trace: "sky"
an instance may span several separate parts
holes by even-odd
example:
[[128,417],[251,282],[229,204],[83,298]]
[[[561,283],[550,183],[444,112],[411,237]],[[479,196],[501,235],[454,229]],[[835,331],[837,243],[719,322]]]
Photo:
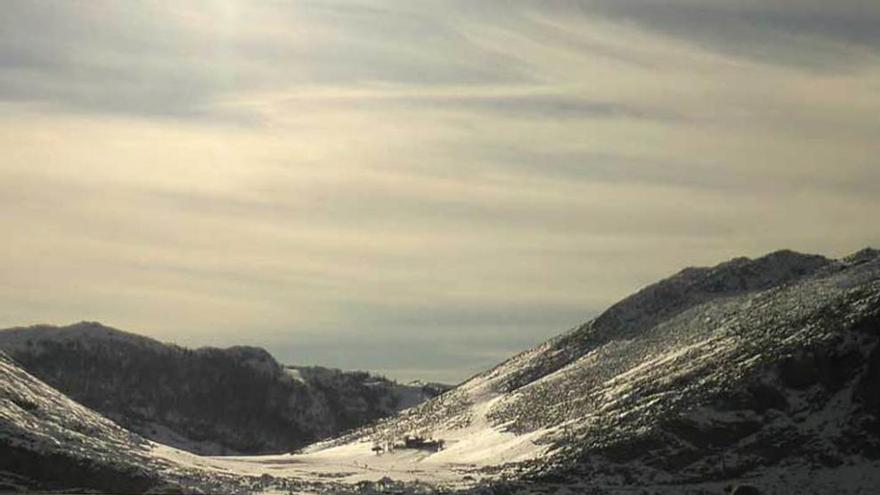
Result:
[[372,370],[393,378],[455,382],[585,321],[626,295],[682,268],[787,248],[839,257],[870,245],[880,248],[880,3],[875,0],[593,0],[381,0],[321,1],[241,0],[145,1],[5,0],[0,28],[0,327],[91,320],[186,346],[260,345],[286,363]]

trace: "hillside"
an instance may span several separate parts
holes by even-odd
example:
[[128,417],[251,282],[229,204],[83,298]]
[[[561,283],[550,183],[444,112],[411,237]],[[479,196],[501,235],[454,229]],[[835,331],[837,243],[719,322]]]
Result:
[[75,402],[22,369],[7,355],[0,350],[0,470],[0,492],[45,493],[211,493],[226,494],[254,492],[270,487],[273,491],[283,493],[311,490],[310,483],[283,479],[277,480],[248,473],[212,468],[201,458],[183,451],[154,443],[123,428],[94,411]]
[[286,452],[389,415],[440,393],[444,389],[420,385],[408,386],[362,372],[348,372],[324,368],[284,367],[263,349],[247,347],[187,349],[93,323],[84,322],[66,327],[40,326],[0,330],[0,346],[30,373],[84,405],[151,440],[201,454],[258,454]]
[[166,483],[157,473],[165,466],[149,455],[150,445],[145,439],[129,432],[91,410],[81,406],[22,370],[4,353],[0,352],[0,444],[2,451],[0,458],[0,491],[50,489],[82,487],[119,492],[126,491],[138,493]]
[[335,440],[310,447],[308,453],[352,452],[372,443],[386,443],[413,433],[446,440],[447,449],[421,458],[420,463],[474,463],[484,476],[576,484],[589,480],[593,486],[693,486],[749,478],[765,484],[784,483],[772,476],[790,476],[794,482],[822,474],[837,483],[864,484],[876,481],[880,456],[880,402],[875,388],[880,372],[880,260],[877,250],[865,250],[839,261],[784,251],[753,260],[741,258],[710,268],[686,269],[619,302],[597,318],[469,380],[455,390],[383,422]]

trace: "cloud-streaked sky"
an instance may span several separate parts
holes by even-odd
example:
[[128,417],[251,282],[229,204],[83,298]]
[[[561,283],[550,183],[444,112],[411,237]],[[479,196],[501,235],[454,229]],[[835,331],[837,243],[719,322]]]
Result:
[[0,20],[0,326],[92,320],[185,345],[261,344],[284,362],[376,370],[400,379],[421,378],[454,382],[581,322],[640,287],[683,267],[784,248],[840,256],[880,241],[880,4],[874,0],[659,0],[529,1],[523,0],[183,1],[91,1],[7,0]]

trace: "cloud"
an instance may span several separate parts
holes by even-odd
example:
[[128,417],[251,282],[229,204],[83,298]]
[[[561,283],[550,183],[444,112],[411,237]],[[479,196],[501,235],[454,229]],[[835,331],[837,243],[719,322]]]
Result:
[[0,98],[9,101],[45,103],[72,111],[194,119],[225,117],[246,123],[258,116],[231,114],[222,102],[235,93],[318,84],[345,85],[379,80],[421,85],[458,84],[485,84],[521,78],[515,68],[487,55],[456,34],[440,17],[394,10],[307,2],[265,3],[207,0],[181,7],[177,2],[155,1],[124,4],[102,1],[92,2],[87,6],[14,0],[3,7],[0,88]]
[[430,1],[260,2],[205,0],[201,2],[73,3],[9,2],[0,21],[0,224],[5,234],[0,252],[0,325],[95,320],[187,345],[263,344],[285,361],[382,370],[393,376],[457,380],[578,323],[642,286],[688,265],[708,264],[785,247],[837,256],[879,241],[868,213],[880,209],[880,176],[877,169],[880,66],[874,56],[873,6],[865,6],[851,33],[842,27],[858,4],[696,3]]
[[824,2],[811,0],[789,1],[750,1],[740,2],[677,0],[658,2],[646,2],[627,0],[590,0],[581,3],[583,11],[633,23],[663,34],[689,40],[707,48],[772,64],[781,64],[813,70],[834,72],[842,70],[858,69],[867,59],[876,62],[880,49],[880,8],[877,3],[867,0],[848,0],[840,2]]

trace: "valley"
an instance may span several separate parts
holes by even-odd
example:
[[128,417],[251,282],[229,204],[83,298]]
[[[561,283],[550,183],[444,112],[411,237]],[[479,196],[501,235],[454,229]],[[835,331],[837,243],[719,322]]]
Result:
[[[0,442],[16,456],[0,458],[5,487],[90,488],[114,492],[158,490],[215,493],[724,493],[740,485],[758,486],[760,493],[865,493],[880,482],[880,397],[875,390],[880,374],[880,252],[864,250],[838,261],[784,250],[756,259],[739,258],[710,268],[689,268],[646,288],[612,306],[600,316],[504,362],[427,401],[340,435],[277,455],[199,455],[148,440],[68,398],[27,371],[16,359],[2,355],[0,398]],[[443,442],[442,448],[405,448],[400,442],[412,435]],[[94,475],[70,479],[73,466],[86,466]],[[52,470],[40,468],[50,459]]]

